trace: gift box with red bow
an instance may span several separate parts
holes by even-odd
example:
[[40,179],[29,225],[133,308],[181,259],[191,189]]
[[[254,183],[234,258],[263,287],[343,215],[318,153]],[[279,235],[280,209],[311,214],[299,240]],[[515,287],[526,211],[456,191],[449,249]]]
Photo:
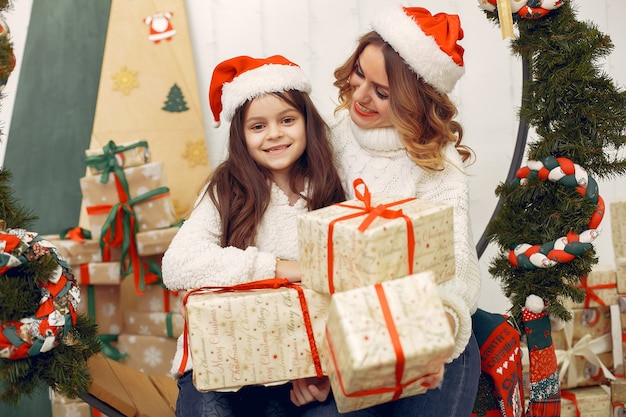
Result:
[[327,307],[331,296],[314,292],[282,279],[272,279],[229,287],[199,289],[187,296],[186,303],[187,336],[194,370],[193,374],[195,387],[201,391],[220,389],[235,390],[245,385],[268,384],[300,378],[323,376],[323,372],[317,346],[323,334]]
[[333,294],[329,308],[322,354],[338,409],[341,413],[362,409],[408,396],[422,393],[427,390],[421,383],[426,374],[436,372],[453,351],[455,342],[431,271]]
[[435,202],[415,199],[402,199],[379,195],[371,195],[363,182],[356,180],[355,186],[356,199],[315,210],[300,216],[298,220],[299,254],[303,286],[323,293],[330,294],[381,282],[432,269],[437,284],[453,277],[455,272],[453,213],[451,206]]

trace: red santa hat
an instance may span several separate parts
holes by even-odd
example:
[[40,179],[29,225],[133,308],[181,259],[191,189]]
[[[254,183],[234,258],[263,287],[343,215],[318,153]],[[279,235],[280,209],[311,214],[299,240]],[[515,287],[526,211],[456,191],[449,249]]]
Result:
[[415,73],[441,93],[448,93],[452,91],[458,79],[464,74],[463,57],[464,49],[456,43],[463,38],[463,32],[458,15],[452,15],[444,13],[431,14],[427,9],[419,7],[408,7],[394,6],[380,13],[372,22],[372,27],[403,59]]
[[275,55],[267,58],[255,58],[247,56],[239,56],[222,62],[216,66],[213,73],[208,96],[209,102],[214,118],[216,128],[220,123],[220,114],[223,119],[230,122],[236,110],[247,101],[267,93],[294,90],[311,93],[311,83],[298,65],[279,55]]

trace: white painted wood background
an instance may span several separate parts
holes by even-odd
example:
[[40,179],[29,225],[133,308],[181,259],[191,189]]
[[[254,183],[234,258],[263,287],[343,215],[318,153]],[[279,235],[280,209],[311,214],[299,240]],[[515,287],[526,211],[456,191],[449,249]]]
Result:
[[[377,0],[187,0],[186,4],[201,98],[205,97],[213,68],[219,61],[238,55],[264,56],[282,54],[301,65],[313,83],[313,98],[322,112],[328,115],[332,112],[336,98],[332,72],[351,52],[358,36],[368,30],[369,20],[385,2]],[[477,161],[471,168],[471,211],[475,240],[480,237],[496,205],[495,188],[506,177],[514,148],[518,121],[516,115],[520,104],[521,62],[511,55],[508,42],[501,39],[500,32],[482,13],[476,0],[406,0],[406,6],[423,6],[434,12],[444,11],[460,15],[465,33],[464,41],[466,73],[452,94],[459,107],[460,117],[465,129],[465,141],[477,152]],[[593,22],[603,32],[611,36],[616,49],[603,63],[605,70],[622,89],[626,81],[626,27],[623,23],[626,12],[626,3],[622,0],[577,0],[573,2],[578,12],[578,19]],[[8,133],[14,96],[19,86],[19,72],[32,0],[15,0],[13,9],[4,16],[10,27],[18,64],[5,89],[0,116],[3,131]],[[493,312],[505,312],[509,305],[495,280],[487,272],[489,261],[497,249],[490,245],[481,259],[482,283],[480,307]],[[204,98],[203,106],[207,144],[212,165],[216,165],[223,157],[226,128],[212,129],[212,116]],[[604,232],[595,242],[601,265],[614,265],[609,213],[603,220]],[[608,206],[611,201],[626,198],[626,178],[619,178],[608,182],[599,182],[600,192]],[[4,148],[11,137],[4,136],[0,145],[0,162],[4,157]],[[155,1],[157,7],[167,7],[167,0]]]

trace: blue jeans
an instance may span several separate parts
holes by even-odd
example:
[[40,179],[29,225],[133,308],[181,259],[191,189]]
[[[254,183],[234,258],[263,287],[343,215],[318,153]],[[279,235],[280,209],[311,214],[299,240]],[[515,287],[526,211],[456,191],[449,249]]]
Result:
[[301,415],[305,417],[330,417],[334,416],[349,417],[470,417],[473,408],[478,388],[480,373],[480,356],[478,344],[473,333],[464,352],[456,359],[445,366],[444,378],[439,388],[429,390],[423,394],[402,398],[396,401],[382,404],[366,409],[342,414],[338,413],[333,398],[326,402],[308,410]]
[[[334,410],[331,415],[339,415],[334,402],[329,398],[324,403],[316,402],[300,407],[295,406],[290,399],[291,383],[273,386],[246,386],[235,392],[199,392],[193,384],[192,371],[184,374],[178,381],[179,392],[176,405],[176,417],[299,417],[308,410],[320,407],[324,409],[330,404],[329,410]],[[322,417],[327,414],[314,414]]]
[[338,412],[332,393],[324,403],[315,402],[302,407],[297,407],[291,403],[289,396],[290,384],[269,387],[259,386],[247,386],[236,392],[198,392],[192,384],[192,372],[188,372],[178,380],[179,393],[176,406],[176,417],[237,417],[241,416],[278,417],[430,417],[438,416],[461,417],[471,416],[477,392],[480,373],[480,358],[478,345],[473,333],[464,352],[456,359],[445,367],[444,378],[440,386],[423,394],[402,398],[396,401],[378,405],[370,408],[342,414]]

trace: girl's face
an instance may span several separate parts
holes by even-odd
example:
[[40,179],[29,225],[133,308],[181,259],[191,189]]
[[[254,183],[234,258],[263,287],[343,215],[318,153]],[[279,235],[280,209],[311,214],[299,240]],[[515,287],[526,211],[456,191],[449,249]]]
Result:
[[385,69],[384,55],[381,46],[369,44],[361,53],[350,77],[349,82],[352,89],[352,102],[350,108],[350,116],[354,123],[361,128],[371,128],[390,127],[392,124],[389,113],[389,87],[388,76]]
[[244,115],[244,130],[246,145],[252,157],[257,163],[270,171],[274,179],[282,175],[289,175],[290,170],[294,164],[302,155],[306,148],[306,136],[304,115],[286,102],[271,94],[265,95],[252,99]]

